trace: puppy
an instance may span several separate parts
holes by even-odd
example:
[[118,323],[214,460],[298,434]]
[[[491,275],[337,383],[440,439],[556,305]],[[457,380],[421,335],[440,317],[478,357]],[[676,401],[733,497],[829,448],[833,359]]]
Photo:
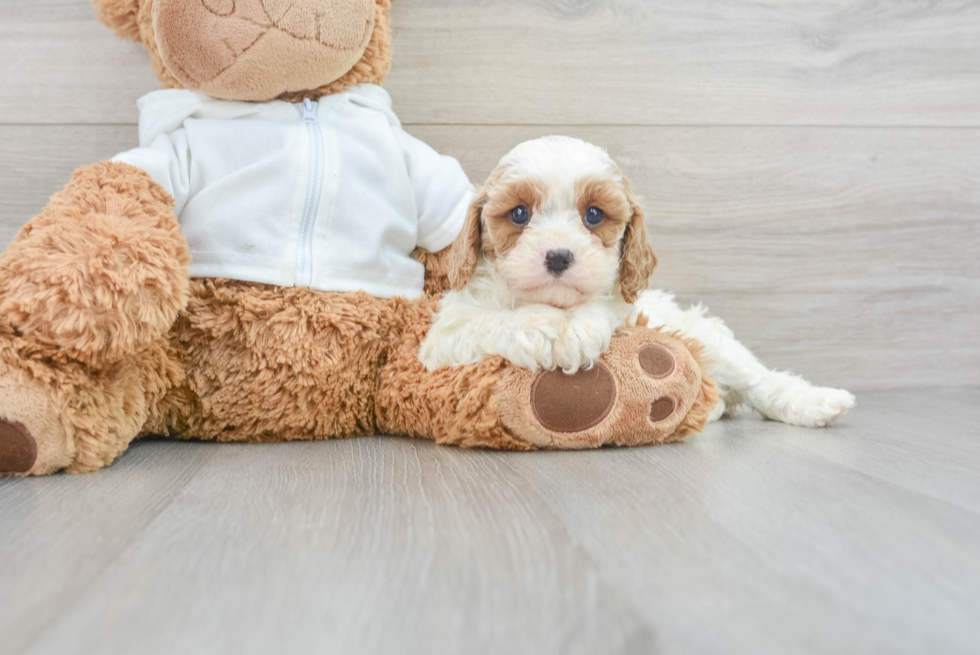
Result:
[[843,390],[814,387],[799,377],[765,368],[719,319],[708,317],[703,306],[682,310],[668,293],[645,290],[658,261],[648,239],[643,212],[629,180],[603,149],[574,138],[552,136],[523,143],[506,155],[474,198],[463,230],[450,252],[449,280],[452,290],[445,294],[418,356],[428,370],[477,362],[487,355],[498,355],[525,369],[560,369],[569,374],[593,366],[607,348],[617,327],[636,324],[641,311],[652,326],[701,340],[712,363],[707,367],[722,393],[712,421],[746,403],[767,418],[809,427],[828,426],[855,404],[853,395]]

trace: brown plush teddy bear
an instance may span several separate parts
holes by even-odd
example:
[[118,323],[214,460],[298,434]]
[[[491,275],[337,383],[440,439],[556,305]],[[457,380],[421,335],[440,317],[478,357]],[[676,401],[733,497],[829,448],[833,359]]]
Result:
[[[717,397],[695,344],[641,326],[622,330],[599,366],[575,375],[521,370],[494,356],[476,365],[426,372],[418,361],[418,347],[428,328],[472,194],[459,166],[403,132],[380,85],[390,66],[390,0],[94,0],[100,18],[124,37],[142,40],[165,88],[141,99],[140,147],[109,161],[82,168],[0,256],[0,474],[91,472],[112,462],[136,438],[150,433],[222,441],[285,441],[388,433],[428,438],[444,444],[511,449],[576,448],[670,442],[701,429]],[[634,207],[634,241],[649,249],[640,210]],[[655,260],[650,251],[642,278],[650,277]]]

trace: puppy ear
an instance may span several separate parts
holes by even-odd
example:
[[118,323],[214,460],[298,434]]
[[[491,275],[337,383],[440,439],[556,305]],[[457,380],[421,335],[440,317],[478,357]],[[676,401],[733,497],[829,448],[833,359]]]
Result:
[[138,22],[138,18],[140,7],[140,0],[91,0],[95,6],[98,19],[104,24],[114,29],[119,37],[135,41],[139,41],[141,37]]
[[485,187],[478,190],[474,199],[469,208],[464,226],[462,231],[453,243],[449,258],[448,277],[452,291],[461,291],[469,282],[475,272],[478,260],[482,247],[482,211],[487,201],[487,194]]
[[622,296],[627,303],[634,303],[642,292],[647,289],[649,281],[658,264],[658,259],[650,243],[645,224],[645,216],[630,181],[624,176],[623,182],[632,213],[621,243],[621,251],[619,277]]

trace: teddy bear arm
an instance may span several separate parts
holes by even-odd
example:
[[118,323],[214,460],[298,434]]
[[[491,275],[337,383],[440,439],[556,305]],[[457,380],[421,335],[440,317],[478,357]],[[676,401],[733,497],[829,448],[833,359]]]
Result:
[[95,367],[117,361],[164,337],[187,301],[189,252],[172,209],[173,199],[145,172],[128,164],[106,162],[78,169],[64,190],[54,195],[46,208],[26,225],[0,258],[0,329],[56,350],[86,365]]

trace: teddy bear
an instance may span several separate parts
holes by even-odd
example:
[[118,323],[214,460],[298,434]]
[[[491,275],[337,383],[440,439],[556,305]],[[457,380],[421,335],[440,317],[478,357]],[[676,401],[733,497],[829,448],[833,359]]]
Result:
[[[525,370],[494,356],[472,365],[425,371],[417,355],[453,264],[453,243],[460,232],[473,191],[459,164],[402,131],[382,83],[391,64],[391,0],[93,0],[100,19],[124,38],[142,41],[164,88],[140,99],[140,146],[109,161],[80,168],[0,256],[0,474],[16,476],[92,472],[113,462],[133,440],[148,434],[234,443],[342,438],[381,433],[431,439],[441,444],[515,450],[582,448],[674,442],[702,429],[718,397],[696,342],[639,325],[621,329],[598,365],[574,374]],[[633,241],[649,248],[641,209],[634,207]],[[633,278],[648,280],[656,261],[650,256]]]

